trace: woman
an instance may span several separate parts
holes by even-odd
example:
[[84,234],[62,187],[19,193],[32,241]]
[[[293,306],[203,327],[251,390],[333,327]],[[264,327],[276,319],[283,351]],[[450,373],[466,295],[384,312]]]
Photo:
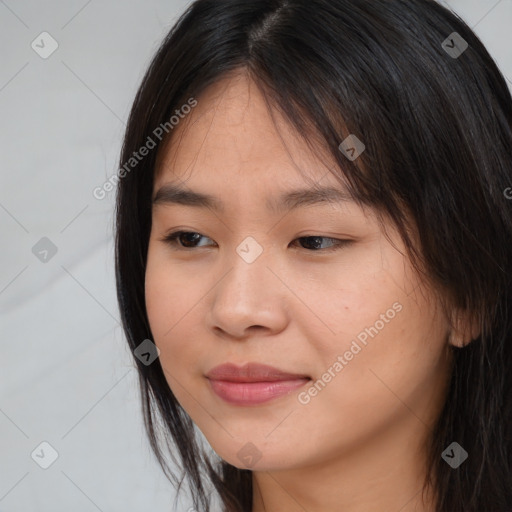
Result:
[[431,0],[196,0],[176,23],[154,57],[136,96],[125,135],[119,175],[116,228],[116,274],[123,325],[139,371],[146,428],[156,457],[171,479],[162,443],[188,478],[196,510],[211,510],[210,491],[214,490],[224,511],[459,511],[512,511],[512,345],[512,203],[507,192],[512,184],[512,100],[504,78],[476,35],[454,14]]

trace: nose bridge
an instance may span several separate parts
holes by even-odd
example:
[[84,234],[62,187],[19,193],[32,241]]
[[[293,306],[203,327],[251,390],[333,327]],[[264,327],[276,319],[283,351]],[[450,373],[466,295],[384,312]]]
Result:
[[248,236],[236,247],[234,253],[225,260],[228,268],[223,272],[224,276],[215,288],[210,312],[212,325],[225,331],[236,337],[243,337],[246,329],[255,326],[264,327],[270,330],[280,329],[286,323],[283,290],[283,286],[268,267],[272,268],[272,256],[270,251],[266,249],[254,237]]
[[247,236],[236,247],[234,252],[228,260],[231,266],[231,270],[227,278],[226,284],[230,287],[230,294],[236,296],[238,300],[248,304],[252,302],[256,302],[259,297],[276,293],[269,278],[274,277],[267,267],[272,265],[270,251],[266,248],[252,236]]

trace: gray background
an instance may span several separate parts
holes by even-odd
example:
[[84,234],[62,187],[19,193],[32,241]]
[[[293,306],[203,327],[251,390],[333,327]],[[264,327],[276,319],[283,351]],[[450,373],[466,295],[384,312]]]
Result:
[[[135,368],[121,331],[115,292],[112,231],[114,191],[101,201],[93,197],[92,190],[116,172],[121,140],[130,105],[151,55],[188,2],[179,0],[71,1],[0,0],[0,115],[1,130],[0,219],[1,235],[0,296],[0,512],[171,511],[175,492],[151,456],[142,426]],[[454,0],[447,3],[479,34],[512,87],[512,0]],[[45,440],[59,453],[52,466],[42,469],[30,455]],[[45,236],[58,248],[56,254],[41,262],[31,249]],[[48,51],[51,41],[37,37],[46,30],[58,43],[58,49],[45,60],[31,46],[32,40]],[[43,447],[33,456],[40,461],[49,461],[50,452]],[[177,509],[187,511],[191,504],[185,499]]]

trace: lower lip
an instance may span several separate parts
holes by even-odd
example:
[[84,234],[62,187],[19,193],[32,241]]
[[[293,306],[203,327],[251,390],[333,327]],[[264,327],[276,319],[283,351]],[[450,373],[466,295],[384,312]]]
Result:
[[217,395],[225,401],[231,404],[243,406],[258,405],[287,394],[301,387],[311,380],[306,378],[292,380],[265,382],[234,382],[208,379],[213,390]]

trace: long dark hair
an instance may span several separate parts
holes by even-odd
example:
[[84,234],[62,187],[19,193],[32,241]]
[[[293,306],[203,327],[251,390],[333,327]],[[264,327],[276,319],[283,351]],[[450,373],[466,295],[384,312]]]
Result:
[[[131,109],[121,154],[116,209],[116,280],[123,327],[131,350],[152,337],[145,306],[144,281],[151,220],[151,197],[158,148],[173,135],[169,120],[173,113],[229,72],[244,71],[257,83],[269,105],[283,113],[313,151],[323,143],[340,167],[332,171],[361,203],[388,215],[398,228],[412,260],[452,304],[470,313],[481,328],[481,334],[464,348],[452,347],[454,364],[444,408],[431,435],[426,482],[435,486],[438,512],[503,512],[512,508],[512,172],[512,100],[507,83],[479,39],[459,17],[432,0],[196,0],[171,29],[148,67]],[[143,415],[151,446],[167,477],[179,482],[169,467],[162,445],[182,470],[179,487],[187,477],[196,510],[210,511],[209,485],[221,500],[225,511],[250,512],[252,505],[252,472],[215,459],[200,444],[194,424],[172,394],[158,360],[147,366],[135,357],[140,379]],[[465,462],[454,470],[440,456],[454,440],[470,454]],[[367,146],[357,161],[348,160],[338,146],[351,133]],[[131,167],[125,166],[135,151],[147,144],[150,137],[157,147]],[[412,243],[411,226],[419,233],[419,243]]]

